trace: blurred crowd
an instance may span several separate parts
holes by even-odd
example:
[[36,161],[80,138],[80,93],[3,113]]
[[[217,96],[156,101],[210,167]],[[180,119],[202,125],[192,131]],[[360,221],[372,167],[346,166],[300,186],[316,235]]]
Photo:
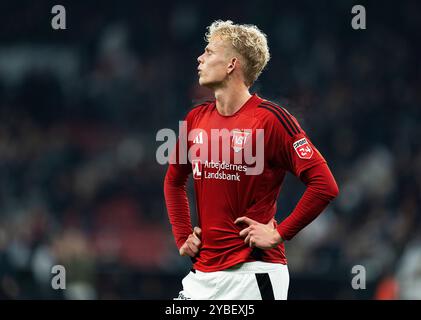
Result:
[[[216,19],[230,19],[236,22],[257,24],[268,36],[272,60],[251,91],[282,104],[293,114],[327,160],[338,182],[341,194],[323,214],[286,245],[291,277],[290,299],[421,299],[421,107],[421,70],[418,38],[421,22],[417,16],[420,6],[416,1],[399,4],[367,4],[367,29],[357,31],[350,28],[352,1],[317,3],[306,1],[296,5],[269,0],[258,11],[256,2],[218,6],[211,3],[178,2],[162,7],[133,2],[117,7],[107,2],[97,6],[82,3],[68,5],[67,31],[55,31],[48,28],[51,8],[47,1],[1,4],[0,51],[0,299],[168,299],[176,296],[181,286],[181,279],[189,270],[190,260],[178,256],[165,209],[162,186],[166,168],[156,163],[155,152],[160,143],[154,139],[158,130],[164,128],[176,129],[190,107],[211,93],[197,85],[196,60],[203,49],[205,27]],[[277,219],[282,220],[291,212],[305,188],[294,176],[288,175],[279,199]],[[367,290],[352,290],[352,268],[357,265],[366,267]],[[52,290],[53,265],[63,265],[66,270],[66,290]],[[25,17],[23,26],[16,23],[17,16]],[[194,214],[193,192],[190,187],[191,205]]]

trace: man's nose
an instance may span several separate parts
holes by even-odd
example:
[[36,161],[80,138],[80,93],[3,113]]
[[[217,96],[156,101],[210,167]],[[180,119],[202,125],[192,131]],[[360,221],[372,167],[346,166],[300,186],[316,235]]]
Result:
[[203,54],[201,55],[197,58],[198,63],[202,63],[203,59],[202,56],[203,58]]

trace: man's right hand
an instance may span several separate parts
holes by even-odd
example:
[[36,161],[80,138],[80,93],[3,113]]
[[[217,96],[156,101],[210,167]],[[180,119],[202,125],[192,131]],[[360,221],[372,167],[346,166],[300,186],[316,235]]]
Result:
[[194,227],[193,233],[189,235],[188,239],[186,241],[181,247],[179,250],[180,255],[182,256],[186,256],[195,257],[199,251],[199,250],[201,246],[201,229],[198,227]]

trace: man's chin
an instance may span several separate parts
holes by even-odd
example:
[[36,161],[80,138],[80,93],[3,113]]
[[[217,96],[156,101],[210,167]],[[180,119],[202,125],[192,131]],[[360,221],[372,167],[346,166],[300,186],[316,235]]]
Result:
[[200,78],[199,79],[199,85],[210,89],[214,88],[215,84],[214,82],[209,82],[204,80]]
[[206,81],[205,81],[201,78],[200,77],[198,81],[200,86],[206,86]]

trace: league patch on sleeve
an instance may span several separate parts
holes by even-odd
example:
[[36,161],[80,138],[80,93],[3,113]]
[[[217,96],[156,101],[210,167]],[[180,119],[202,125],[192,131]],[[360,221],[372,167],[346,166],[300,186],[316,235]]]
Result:
[[293,143],[293,146],[296,152],[301,159],[311,159],[311,158],[313,154],[313,150],[310,145],[306,139],[307,138],[301,138]]

